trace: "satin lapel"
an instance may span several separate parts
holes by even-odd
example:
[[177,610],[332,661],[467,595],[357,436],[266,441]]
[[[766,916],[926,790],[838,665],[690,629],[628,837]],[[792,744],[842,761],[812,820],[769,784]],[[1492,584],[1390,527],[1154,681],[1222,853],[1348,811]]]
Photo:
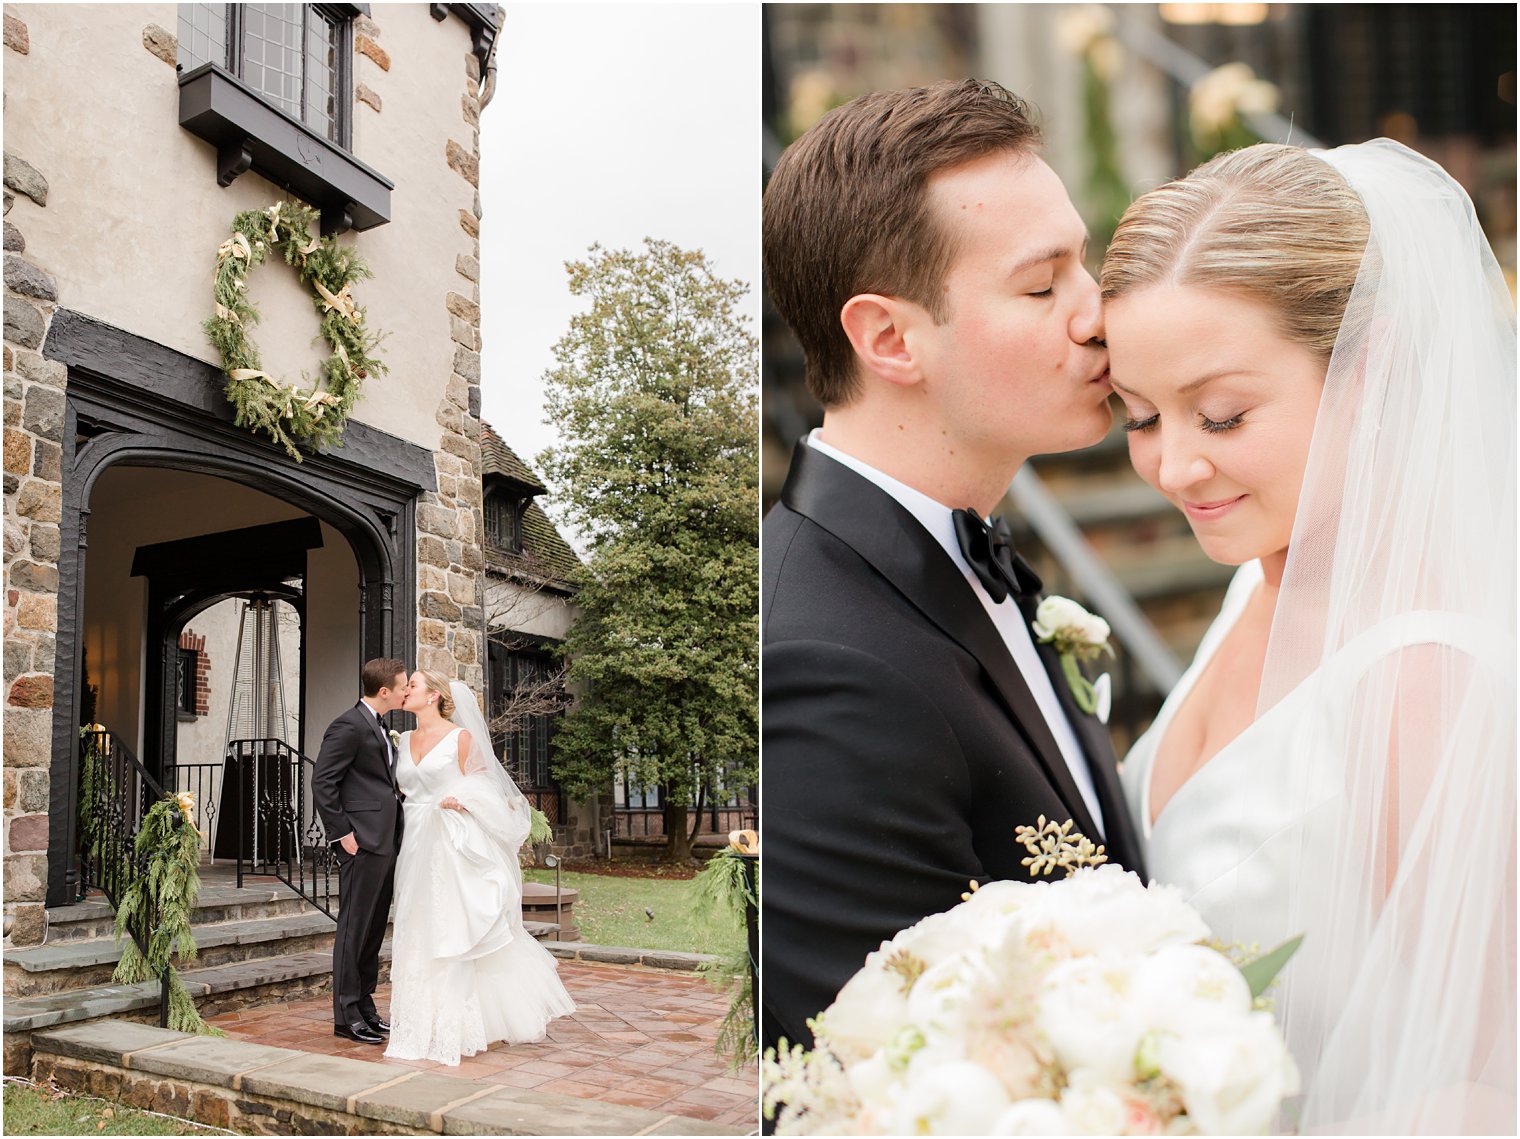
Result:
[[944,551],[916,519],[892,497],[855,472],[799,442],[781,498],[784,504],[847,543],[935,624],[976,658],[992,679],[1018,730],[1023,734],[1067,808],[1077,828],[1097,831],[1068,767],[1035,700],[1001,636],[965,578]]
[[[1085,713],[1077,706],[1061,666],[1059,655],[1051,645],[1036,641],[1036,647],[1063,710],[1084,751],[1104,818],[1104,844],[1115,861],[1145,878],[1140,856],[1140,845],[1136,837],[1117,771],[1117,764],[1107,727],[1094,715]],[[1027,619],[1032,608],[1024,612]]]

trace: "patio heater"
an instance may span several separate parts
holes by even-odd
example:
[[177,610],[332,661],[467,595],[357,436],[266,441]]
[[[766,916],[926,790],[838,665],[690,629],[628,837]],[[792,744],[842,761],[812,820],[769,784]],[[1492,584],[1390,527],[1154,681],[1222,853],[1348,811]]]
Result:
[[562,940],[562,916],[561,909],[562,901],[561,878],[561,858],[557,855],[551,853],[546,856],[544,860],[546,867],[553,869],[555,873],[556,922],[555,926],[556,930],[555,937],[556,941]]

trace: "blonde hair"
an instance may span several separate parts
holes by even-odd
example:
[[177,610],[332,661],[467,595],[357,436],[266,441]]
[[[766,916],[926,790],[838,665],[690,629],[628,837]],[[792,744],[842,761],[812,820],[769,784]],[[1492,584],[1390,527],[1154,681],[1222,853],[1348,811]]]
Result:
[[1107,302],[1156,284],[1226,291],[1265,303],[1277,316],[1284,335],[1329,362],[1370,233],[1366,210],[1358,194],[1332,166],[1298,147],[1263,143],[1217,156],[1182,178],[1142,195],[1125,211],[1106,252],[1101,274],[1102,297]]
[[422,668],[419,673],[428,689],[439,694],[438,710],[443,719],[451,719],[455,709],[454,701],[450,691],[450,682],[448,678],[437,671]]

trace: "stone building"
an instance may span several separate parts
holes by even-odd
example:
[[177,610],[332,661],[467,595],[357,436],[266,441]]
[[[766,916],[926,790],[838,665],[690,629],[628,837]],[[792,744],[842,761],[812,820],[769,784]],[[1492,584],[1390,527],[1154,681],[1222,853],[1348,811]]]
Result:
[[[4,923],[6,947],[34,945],[44,937],[44,909],[78,897],[80,728],[88,684],[97,721],[157,779],[185,766],[218,763],[220,743],[177,730],[181,652],[204,652],[206,612],[232,598],[277,598],[296,615],[289,747],[312,756],[327,722],[356,699],[362,660],[393,655],[483,688],[485,650],[480,384],[478,121],[492,90],[495,5],[19,4],[5,5],[4,304]],[[212,268],[236,213],[301,202],[321,210],[321,229],[366,261],[375,276],[354,288],[390,372],[366,379],[339,446],[294,457],[235,422],[218,356],[201,325],[213,311]],[[326,356],[310,291],[277,259],[249,273],[247,287],[263,318],[252,332],[269,375],[296,384]]]
[[[570,798],[554,777],[552,769],[554,726],[573,695],[563,682],[563,662],[558,651],[580,611],[574,602],[579,557],[535,499],[547,490],[541,479],[488,424],[482,426],[483,513],[487,583],[485,608],[488,633],[488,662],[486,684],[495,746],[526,796],[549,818],[556,831],[555,849],[563,856],[578,857],[605,854],[604,831],[611,826],[611,792],[582,799]],[[421,634],[424,640],[438,634],[425,621]]]

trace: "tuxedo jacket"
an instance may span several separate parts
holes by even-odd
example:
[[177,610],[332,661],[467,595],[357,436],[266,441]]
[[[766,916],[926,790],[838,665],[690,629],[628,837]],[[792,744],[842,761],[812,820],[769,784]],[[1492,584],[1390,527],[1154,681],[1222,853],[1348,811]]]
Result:
[[388,735],[368,707],[360,702],[333,720],[324,735],[313,774],[313,798],[331,844],[352,832],[361,850],[391,854],[399,849],[403,824],[399,789],[394,779]]
[[810,1045],[806,1019],[822,1011],[880,943],[926,916],[955,906],[971,880],[1028,879],[1016,827],[1069,819],[1120,865],[1144,874],[1105,726],[1076,708],[1053,649],[1037,647],[1090,767],[1106,827],[1099,832],[1027,684],[970,582],[923,525],[886,492],[828,456],[798,445],[782,496],[763,524],[762,651],[764,878],[763,890],[762,1034]]

